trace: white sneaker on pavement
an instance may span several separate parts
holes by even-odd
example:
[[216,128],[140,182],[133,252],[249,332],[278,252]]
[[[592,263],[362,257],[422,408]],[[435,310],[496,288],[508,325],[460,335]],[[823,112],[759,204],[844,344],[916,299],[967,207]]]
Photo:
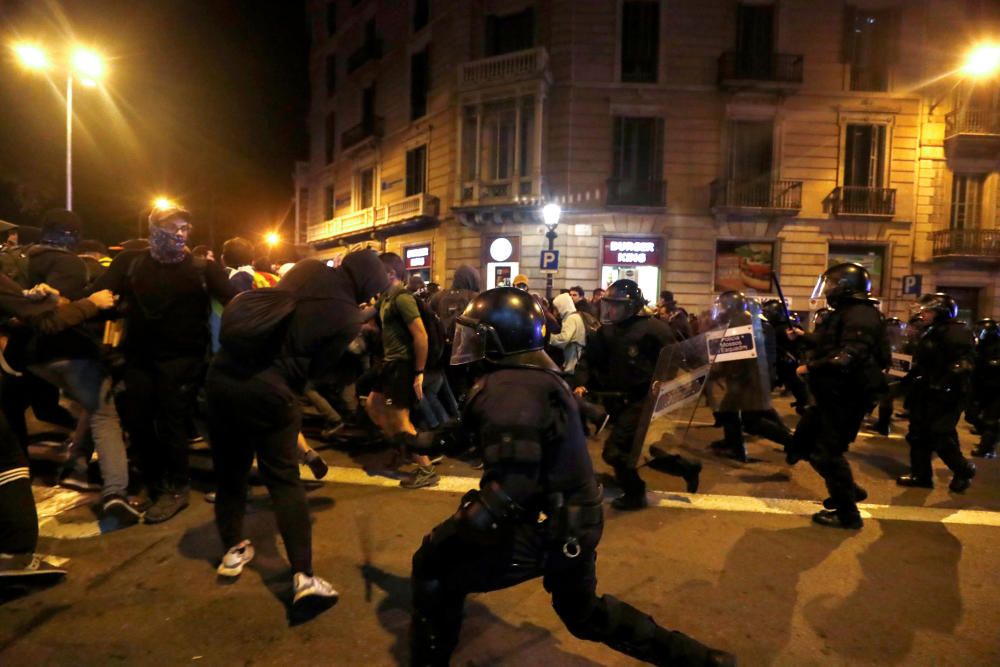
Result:
[[329,582],[317,576],[310,576],[298,571],[294,576],[294,591],[293,606],[305,602],[322,602],[328,605],[334,604],[339,598],[339,594]]
[[217,573],[221,576],[230,577],[236,577],[240,575],[243,569],[253,558],[255,554],[252,544],[249,540],[244,540],[237,545],[229,549],[224,555],[217,569]]

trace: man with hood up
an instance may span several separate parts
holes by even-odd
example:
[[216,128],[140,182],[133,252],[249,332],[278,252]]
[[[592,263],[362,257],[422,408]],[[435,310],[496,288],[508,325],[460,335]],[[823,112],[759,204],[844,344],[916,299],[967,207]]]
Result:
[[[565,293],[554,297],[553,305],[558,313],[561,321],[561,328],[559,332],[551,335],[548,343],[558,349],[563,350],[563,372],[568,376],[574,375],[586,345],[586,328],[582,317],[577,311],[577,307],[570,293]],[[572,387],[577,385],[571,382]]]
[[429,303],[430,309],[438,315],[444,328],[447,346],[446,353],[449,352],[457,318],[461,315],[468,303],[478,295],[481,289],[478,271],[467,265],[463,265],[456,269],[450,290],[440,291],[433,295]]
[[[218,483],[215,507],[216,523],[226,551],[218,568],[220,576],[237,577],[254,556],[254,548],[242,531],[249,475],[255,454],[259,472],[273,500],[277,522],[292,567],[294,588],[293,609],[310,608],[318,611],[334,603],[339,595],[328,582],[312,573],[311,526],[306,496],[299,478],[297,440],[303,416],[299,399],[308,382],[321,383],[335,373],[341,358],[363,323],[359,304],[368,303],[389,286],[385,270],[375,251],[365,250],[349,253],[337,269],[316,259],[300,260],[278,283],[271,295],[284,291],[294,295],[294,307],[279,328],[272,351],[249,360],[227,348],[225,333],[221,350],[213,360],[206,383],[214,468]],[[236,298],[234,307],[255,292],[249,292]]]

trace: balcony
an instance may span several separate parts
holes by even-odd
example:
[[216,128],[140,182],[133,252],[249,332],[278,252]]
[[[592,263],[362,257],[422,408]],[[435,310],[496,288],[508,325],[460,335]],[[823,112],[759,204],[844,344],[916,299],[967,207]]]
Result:
[[711,209],[716,213],[739,215],[764,215],[795,216],[801,210],[802,182],[787,180],[756,180],[750,181],[716,180],[711,183]]
[[369,139],[381,139],[384,134],[384,118],[378,116],[374,116],[354,126],[342,133],[341,142],[342,150],[346,150],[358,145]]
[[803,83],[803,55],[773,53],[766,56],[758,56],[752,53],[724,52],[719,58],[718,83],[720,88],[727,89],[751,88],[758,89],[777,90],[796,89]]
[[993,161],[1000,159],[1000,109],[994,108],[985,109],[964,109],[952,111],[946,115],[944,143],[946,154],[949,159],[986,160]]
[[830,198],[833,215],[837,217],[876,218],[892,218],[895,214],[895,206],[896,190],[892,188],[882,188],[862,186],[842,186],[834,189]]
[[392,225],[396,225],[424,218],[436,218],[439,210],[438,199],[425,193],[421,193],[381,206],[367,208],[310,226],[307,232],[307,242],[313,243],[338,237],[373,231]]
[[459,87],[463,89],[472,89],[527,80],[535,80],[547,76],[548,55],[544,46],[463,63],[459,66]]
[[661,208],[665,207],[667,186],[666,181],[662,180],[632,180],[611,178],[607,182],[607,198],[606,203],[608,207],[652,207]]
[[352,73],[359,69],[369,62],[379,61],[383,54],[383,44],[380,38],[369,39],[356,50],[349,55],[347,61],[347,73]]
[[462,183],[461,199],[462,203],[485,204],[515,202],[523,198],[529,198],[533,196],[533,182],[531,177],[518,177],[509,179],[493,180],[467,181]]
[[934,260],[963,259],[977,261],[1000,262],[1000,230],[988,229],[949,229],[931,233],[931,238],[933,246],[933,256]]

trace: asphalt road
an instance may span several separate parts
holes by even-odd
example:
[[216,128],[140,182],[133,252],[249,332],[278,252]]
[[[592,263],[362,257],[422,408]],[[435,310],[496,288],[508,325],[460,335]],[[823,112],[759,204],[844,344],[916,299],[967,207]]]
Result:
[[[721,431],[696,424],[711,419],[702,413],[677,449],[705,462],[701,494],[685,495],[681,479],[645,469],[655,507],[627,515],[610,511],[598,560],[599,587],[648,611],[662,623],[737,654],[742,665],[1000,665],[1000,612],[996,558],[1000,550],[1000,461],[982,462],[972,490],[961,496],[947,492],[948,472],[936,461],[937,487],[934,491],[900,490],[891,479],[906,469],[907,449],[902,438],[860,437],[849,456],[860,483],[869,490],[865,529],[855,532],[813,527],[808,517],[824,494],[821,480],[804,463],[789,469],[776,445],[758,440],[749,444],[753,462],[744,465],[714,456],[706,447]],[[191,507],[170,522],[101,534],[86,496],[38,487],[44,536],[39,551],[69,558],[66,582],[17,597],[9,590],[0,609],[0,665],[104,665],[125,664],[390,665],[405,662],[409,604],[409,561],[423,534],[453,510],[461,491],[475,484],[476,471],[464,462],[447,460],[438,468],[445,477],[437,490],[402,491],[382,468],[385,455],[326,450],[324,456],[334,468],[310,493],[314,522],[315,569],[342,593],[339,605],[310,621],[296,625],[289,620],[290,576],[264,488],[255,488],[247,528],[258,557],[236,584],[219,584],[214,571],[221,549],[212,520],[212,508],[195,492]],[[635,663],[603,647],[575,639],[563,628],[537,580],[506,591],[470,597],[456,665],[629,665]],[[605,471],[596,441],[592,446],[598,468]],[[963,430],[964,449],[968,451],[975,439]],[[370,562],[368,584],[361,567]]]

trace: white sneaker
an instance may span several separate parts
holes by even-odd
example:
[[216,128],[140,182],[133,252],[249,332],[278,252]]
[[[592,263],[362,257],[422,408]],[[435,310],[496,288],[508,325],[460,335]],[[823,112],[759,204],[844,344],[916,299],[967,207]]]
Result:
[[236,577],[240,575],[243,569],[253,558],[255,554],[252,544],[249,540],[245,540],[228,550],[223,557],[217,569],[217,573],[221,576],[230,577]]
[[339,594],[332,586],[329,582],[317,576],[309,576],[301,572],[294,574],[294,591],[293,606],[303,601],[310,601],[310,598],[317,602],[322,601],[331,605],[339,599]]

